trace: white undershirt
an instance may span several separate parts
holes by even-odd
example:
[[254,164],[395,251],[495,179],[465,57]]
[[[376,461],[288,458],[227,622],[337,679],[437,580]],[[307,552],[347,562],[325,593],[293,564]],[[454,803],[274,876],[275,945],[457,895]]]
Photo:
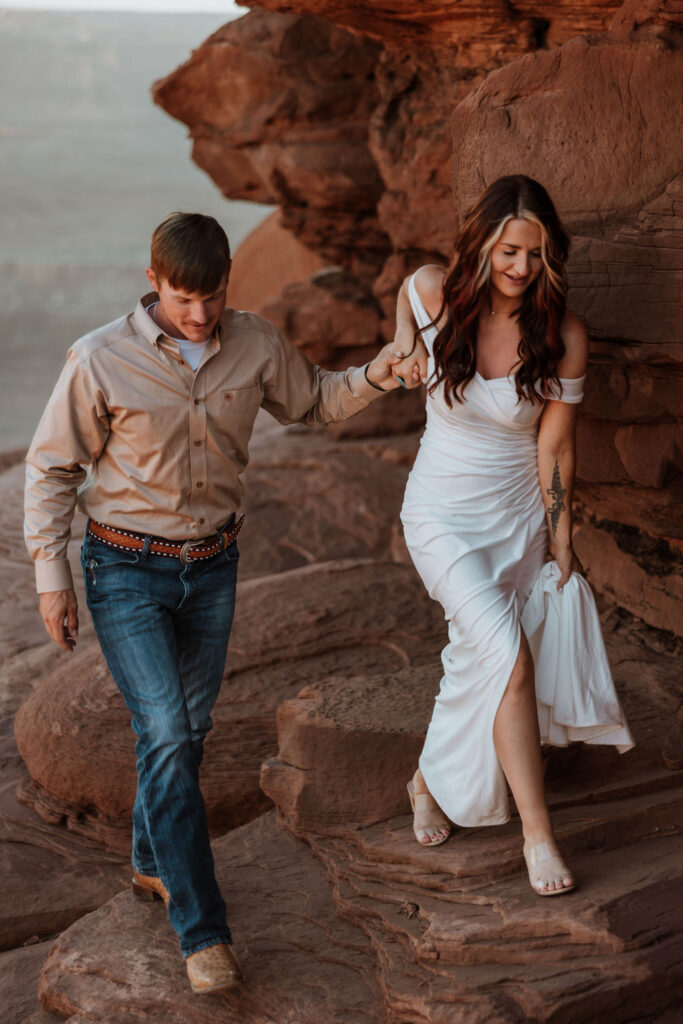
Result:
[[[173,336],[168,335],[171,339],[176,341],[179,346],[181,356],[190,366],[195,373],[199,366],[205,350],[211,338],[201,342],[196,342],[183,338],[173,338]],[[154,315],[159,302],[152,304],[146,308],[146,312],[156,321]]]

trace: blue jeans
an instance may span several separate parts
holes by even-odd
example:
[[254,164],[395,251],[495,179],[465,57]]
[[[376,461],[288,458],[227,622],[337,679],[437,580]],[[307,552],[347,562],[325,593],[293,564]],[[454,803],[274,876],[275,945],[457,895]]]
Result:
[[184,956],[214,944],[231,942],[225,904],[216,881],[204,804],[198,781],[204,739],[211,727],[211,713],[220,689],[234,610],[238,555],[236,541],[213,558],[182,564],[178,558],[148,553],[149,540],[141,552],[113,549],[86,533],[81,556],[87,602],[105,659],[131,713],[136,742],[138,787],[133,813],[132,863],[142,875],[159,876],[170,894],[169,917]]

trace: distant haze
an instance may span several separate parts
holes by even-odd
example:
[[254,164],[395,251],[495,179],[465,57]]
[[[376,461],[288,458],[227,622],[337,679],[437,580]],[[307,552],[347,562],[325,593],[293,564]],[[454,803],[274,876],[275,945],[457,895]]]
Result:
[[71,0],[5,0],[0,8],[34,10],[89,11],[105,12],[110,11],[127,11],[135,13],[149,12],[166,13],[217,13],[223,15],[225,20],[245,13],[243,9],[238,8],[234,0],[82,0],[78,2]]
[[151,230],[173,209],[197,210],[215,216],[228,231],[233,248],[271,209],[225,199],[213,183],[191,160],[191,145],[185,128],[152,103],[149,89],[154,80],[169,73],[228,18],[214,14],[41,13],[0,9],[0,450],[27,443],[71,343],[86,332],[132,310],[147,286],[145,275]]

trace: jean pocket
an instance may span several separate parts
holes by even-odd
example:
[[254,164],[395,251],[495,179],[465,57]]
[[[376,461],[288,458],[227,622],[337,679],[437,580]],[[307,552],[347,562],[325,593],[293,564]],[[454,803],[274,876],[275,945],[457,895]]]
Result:
[[140,552],[134,550],[113,548],[92,537],[87,535],[82,546],[81,560],[86,586],[96,587],[98,578],[104,573],[109,575],[111,570],[124,569],[137,565],[140,559]]

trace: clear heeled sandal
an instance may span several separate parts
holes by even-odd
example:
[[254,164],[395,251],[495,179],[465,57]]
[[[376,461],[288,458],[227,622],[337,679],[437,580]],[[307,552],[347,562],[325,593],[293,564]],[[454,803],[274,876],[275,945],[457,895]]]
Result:
[[[552,896],[565,894],[574,890],[576,886],[571,873],[567,868],[558,852],[546,841],[533,845],[525,843],[523,852],[527,866],[531,887],[538,896]],[[571,879],[571,884],[551,889],[542,887],[544,883],[543,879],[549,876],[560,880]]]
[[[420,811],[427,811],[438,812],[442,817],[443,821],[437,825],[429,825],[421,827],[412,826],[418,844],[422,847],[433,847],[441,845],[451,836],[451,826],[433,797],[428,793],[415,793],[413,779],[406,783],[413,815]],[[432,834],[435,829],[440,833],[446,831],[445,835],[440,834],[436,836]],[[424,841],[425,836],[429,841]]]

